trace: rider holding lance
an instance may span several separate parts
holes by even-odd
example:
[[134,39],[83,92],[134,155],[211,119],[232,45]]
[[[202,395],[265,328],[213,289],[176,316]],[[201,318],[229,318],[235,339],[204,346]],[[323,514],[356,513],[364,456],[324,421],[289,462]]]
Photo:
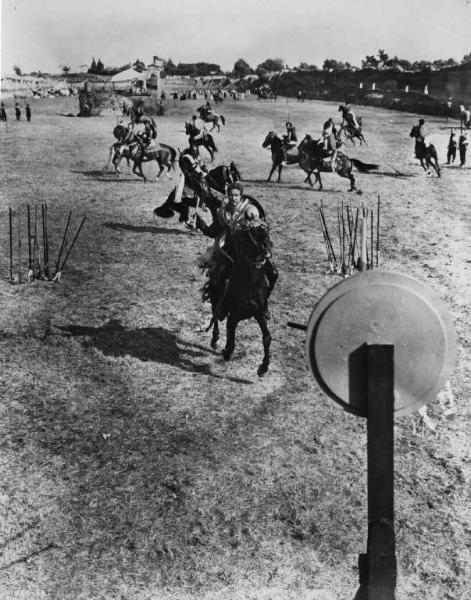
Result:
[[[243,194],[243,186],[239,181],[228,186],[228,198],[224,205],[218,209],[216,220],[208,226],[198,215],[196,221],[196,226],[203,234],[215,239],[215,243],[198,259],[199,266],[208,269],[208,275],[224,292],[225,297],[229,286],[233,261],[231,243],[231,234],[240,229],[249,229],[253,227],[268,227],[268,224],[253,200]],[[263,267],[270,291],[273,289],[278,277],[278,271],[267,255]],[[220,313],[218,318],[222,319],[225,315]],[[267,318],[269,318],[267,309],[265,309]]]
[[296,146],[297,140],[296,128],[294,126],[291,122],[286,122],[285,127],[286,125],[286,134],[283,135],[283,140],[284,160],[287,161],[287,155],[289,150]]

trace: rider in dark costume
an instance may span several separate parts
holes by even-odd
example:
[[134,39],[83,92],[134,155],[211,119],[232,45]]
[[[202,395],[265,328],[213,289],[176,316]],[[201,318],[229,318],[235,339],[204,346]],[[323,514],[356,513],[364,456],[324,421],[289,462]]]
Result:
[[[215,239],[215,243],[198,259],[198,264],[208,270],[208,277],[221,289],[227,290],[229,285],[233,261],[233,250],[231,240],[232,233],[240,229],[247,229],[258,226],[269,227],[260,209],[252,199],[243,195],[243,187],[239,181],[228,186],[228,200],[217,212],[217,219],[209,226],[197,215],[196,227],[204,234]],[[270,291],[273,289],[278,277],[278,272],[276,268],[267,256],[263,266]],[[220,319],[224,318],[225,314],[221,313],[217,316]],[[268,311],[265,306],[266,315],[269,319]]]

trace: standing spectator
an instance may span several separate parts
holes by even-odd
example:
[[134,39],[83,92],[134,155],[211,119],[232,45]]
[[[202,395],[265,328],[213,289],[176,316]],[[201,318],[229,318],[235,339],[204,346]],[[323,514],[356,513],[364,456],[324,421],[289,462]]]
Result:
[[28,122],[30,122],[31,118],[31,109],[29,103],[26,103],[25,110],[26,117]]
[[16,102],[15,106],[15,110],[16,120],[18,120],[18,122],[21,118],[21,110],[18,102]]
[[447,165],[450,165],[450,163],[455,163],[457,146],[456,135],[453,127],[451,130],[448,146],[447,153]]
[[447,121],[448,123],[450,116],[451,118],[452,104],[452,99],[453,98],[449,97],[446,104],[447,108]]
[[460,157],[460,166],[464,166],[466,161],[466,154],[468,143],[467,134],[465,131],[461,130],[458,146]]
[[7,121],[7,117],[3,101],[2,100],[0,107],[0,120],[6,123]]

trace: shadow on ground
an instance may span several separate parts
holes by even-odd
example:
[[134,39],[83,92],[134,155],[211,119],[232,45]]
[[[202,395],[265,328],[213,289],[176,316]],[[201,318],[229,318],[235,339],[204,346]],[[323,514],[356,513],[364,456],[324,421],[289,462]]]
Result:
[[130,356],[144,362],[150,361],[177,367],[188,372],[197,373],[234,382],[252,384],[249,380],[218,375],[212,372],[209,364],[199,364],[193,360],[215,354],[211,350],[182,341],[172,332],[162,327],[150,327],[139,329],[126,329],[119,320],[114,319],[99,327],[89,327],[74,325],[58,328],[68,335],[75,337],[88,337],[82,344],[86,347],[94,347],[105,355],[117,358],[121,357]]
[[141,226],[123,223],[105,222],[104,226],[110,229],[121,231],[128,231],[136,233],[168,234],[187,235],[188,231],[172,228],[168,228],[153,226]]

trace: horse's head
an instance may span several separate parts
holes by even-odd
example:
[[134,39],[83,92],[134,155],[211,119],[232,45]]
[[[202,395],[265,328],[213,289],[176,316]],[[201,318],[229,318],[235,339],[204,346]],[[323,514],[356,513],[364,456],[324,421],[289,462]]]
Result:
[[298,150],[301,151],[308,151],[312,149],[313,147],[317,145],[317,143],[312,139],[311,135],[307,134],[305,136],[298,146]]
[[270,131],[267,135],[262,145],[263,148],[267,148],[270,145],[274,138],[275,137],[275,133],[272,131]]
[[233,240],[236,252],[236,256],[240,259],[259,269],[264,265],[267,259],[271,257],[272,244],[270,238],[268,224],[259,219],[251,225],[238,230],[233,235]]

